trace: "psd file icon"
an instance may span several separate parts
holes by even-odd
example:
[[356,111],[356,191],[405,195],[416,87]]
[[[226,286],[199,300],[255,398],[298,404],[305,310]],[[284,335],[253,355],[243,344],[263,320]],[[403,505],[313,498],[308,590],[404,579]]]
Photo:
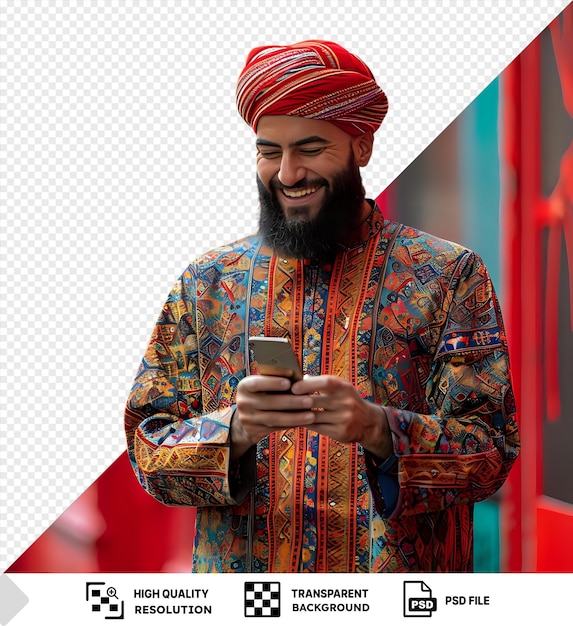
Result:
[[432,592],[429,586],[422,581],[404,581],[404,617],[431,617],[433,612],[436,611],[437,605],[436,598],[432,597]]

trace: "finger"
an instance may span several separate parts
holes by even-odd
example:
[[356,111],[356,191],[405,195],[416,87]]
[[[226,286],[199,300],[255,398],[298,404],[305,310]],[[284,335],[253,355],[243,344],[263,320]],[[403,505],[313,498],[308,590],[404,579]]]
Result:
[[291,385],[291,381],[287,378],[276,376],[254,375],[250,375],[241,380],[238,386],[238,390],[251,393],[270,392],[284,392],[290,390]]
[[318,379],[323,377],[314,376],[310,376],[305,374],[302,380],[297,381],[291,385],[291,390],[294,395],[310,394],[318,392],[318,387],[323,385],[319,385]]
[[312,407],[314,399],[310,396],[295,396],[289,392],[265,391],[253,393],[243,391],[237,394],[236,401],[241,421],[254,421],[264,423],[270,422],[267,414],[280,412],[285,413],[302,412],[308,412]]
[[337,424],[341,421],[338,415],[335,411],[331,411],[326,408],[322,406],[314,406],[311,410],[315,417],[314,424],[328,425]]
[[295,394],[329,393],[334,393],[342,390],[346,386],[351,384],[337,376],[327,375],[315,376],[305,375],[303,379],[294,383],[293,383],[291,391]]
[[256,394],[253,398],[253,405],[256,410],[273,412],[282,411],[284,412],[307,411],[313,407],[313,398],[310,396],[296,396],[290,393],[264,392]]

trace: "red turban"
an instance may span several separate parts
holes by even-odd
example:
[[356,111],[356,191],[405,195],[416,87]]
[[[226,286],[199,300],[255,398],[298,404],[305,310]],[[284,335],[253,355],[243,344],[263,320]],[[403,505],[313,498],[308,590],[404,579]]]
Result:
[[388,111],[388,101],[384,92],[377,84],[371,72],[364,62],[336,43],[326,41],[310,40],[286,46],[269,46],[257,47],[250,52],[237,84],[236,95],[238,110],[243,119],[256,131],[259,118],[264,115],[289,115],[329,121],[351,135],[358,135],[368,131],[376,132]]

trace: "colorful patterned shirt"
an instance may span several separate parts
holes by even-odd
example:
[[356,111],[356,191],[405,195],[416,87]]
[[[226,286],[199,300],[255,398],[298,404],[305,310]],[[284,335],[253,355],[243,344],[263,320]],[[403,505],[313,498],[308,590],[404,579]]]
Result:
[[[197,572],[354,572],[471,571],[473,567],[473,504],[494,494],[502,486],[520,449],[505,333],[499,305],[484,262],[469,249],[383,218],[376,206],[356,241],[327,265],[283,258],[272,253],[256,234],[205,254],[190,264],[170,293],[157,322],[128,400],[125,415],[128,453],[138,480],[149,494],[168,505],[197,507],[193,569]],[[384,465],[384,476],[395,482],[396,502],[388,507],[378,461],[358,444],[344,444],[302,427],[273,433],[251,448],[237,463],[231,463],[229,432],[238,381],[253,372],[247,343],[250,335],[287,336],[291,341],[305,373],[336,375],[351,381],[364,399],[387,407],[396,462]]]

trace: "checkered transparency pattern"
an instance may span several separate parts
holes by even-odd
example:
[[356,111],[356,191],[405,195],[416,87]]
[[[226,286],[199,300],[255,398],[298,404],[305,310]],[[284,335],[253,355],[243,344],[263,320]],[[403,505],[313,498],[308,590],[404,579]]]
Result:
[[245,617],[280,617],[281,611],[280,582],[244,582],[244,613]]
[[94,0],[0,1],[2,107],[1,128],[1,247],[2,401],[1,498],[12,505],[1,509],[1,571],[11,564],[124,450],[122,408],[151,330],[168,290],[192,257],[212,247],[254,231],[257,220],[253,135],[236,113],[233,87],[248,51],[255,45],[319,38],[335,40],[365,59],[390,98],[390,112],[377,136],[375,156],[363,175],[370,196],[379,194],[568,3],[514,0],[506,2],[378,2],[329,0],[320,2],[211,0],[207,2]]

